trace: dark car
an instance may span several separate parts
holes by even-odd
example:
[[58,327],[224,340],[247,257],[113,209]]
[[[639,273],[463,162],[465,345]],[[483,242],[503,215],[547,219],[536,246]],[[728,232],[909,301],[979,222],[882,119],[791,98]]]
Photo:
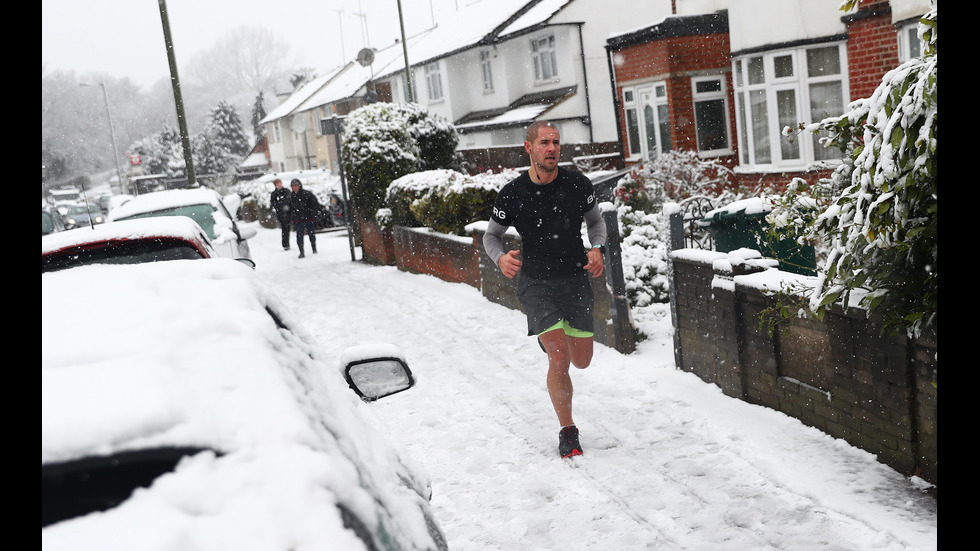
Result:
[[[431,485],[427,476],[399,450],[369,410],[372,400],[409,389],[414,382],[403,358],[386,350],[375,358],[372,346],[358,354],[325,360],[271,291],[262,286],[254,272],[227,258],[198,262],[164,262],[122,265],[102,265],[42,274],[41,347],[42,548],[48,551],[86,549],[112,550],[181,549],[326,549],[342,551],[446,551],[447,544],[430,507]],[[88,312],[85,324],[64,312]]]
[[96,203],[79,203],[67,206],[66,219],[66,225],[71,228],[89,227],[95,225],[105,223],[106,219],[102,210]]

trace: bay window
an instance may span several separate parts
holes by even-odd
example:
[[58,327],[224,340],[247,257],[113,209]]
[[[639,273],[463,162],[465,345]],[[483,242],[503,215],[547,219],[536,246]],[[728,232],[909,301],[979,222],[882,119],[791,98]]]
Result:
[[744,165],[768,165],[781,169],[801,169],[814,162],[840,158],[839,150],[822,146],[819,142],[820,134],[799,131],[799,123],[811,123],[842,114],[848,96],[846,63],[844,43],[834,43],[800,48],[749,54],[734,58],[733,64],[738,132],[740,147],[740,162]]

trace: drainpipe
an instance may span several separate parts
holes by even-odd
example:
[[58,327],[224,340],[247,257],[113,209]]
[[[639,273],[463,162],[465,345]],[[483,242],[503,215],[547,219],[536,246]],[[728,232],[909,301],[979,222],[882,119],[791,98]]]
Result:
[[583,82],[585,90],[587,114],[587,116],[589,123],[589,142],[594,145],[593,121],[591,115],[591,101],[589,92],[588,77],[584,44],[584,40],[582,34],[582,24],[578,24],[578,30],[582,65],[583,69]]
[[618,94],[617,80],[615,68],[615,64],[613,61],[614,54],[607,45],[605,48],[607,52],[607,63],[609,67],[610,81],[612,93],[614,112],[614,118],[616,126],[616,139],[617,147],[625,169],[626,157],[622,145],[623,130],[621,120],[619,116],[622,109]]

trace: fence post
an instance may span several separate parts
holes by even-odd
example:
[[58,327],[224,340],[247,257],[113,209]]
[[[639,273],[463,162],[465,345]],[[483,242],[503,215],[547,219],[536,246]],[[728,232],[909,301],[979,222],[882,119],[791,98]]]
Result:
[[666,203],[662,212],[668,215],[670,243],[667,255],[668,265],[668,273],[670,310],[673,333],[673,341],[675,364],[675,369],[682,369],[683,363],[682,350],[680,340],[680,332],[678,328],[677,300],[673,256],[673,251],[684,248],[684,230],[683,226],[684,214],[680,207],[675,203]]
[[635,330],[632,323],[626,292],[625,280],[623,271],[622,256],[618,219],[618,214],[615,208],[602,212],[607,231],[606,251],[604,260],[606,277],[611,293],[611,314],[613,326],[615,349],[626,354],[635,351],[636,339]]

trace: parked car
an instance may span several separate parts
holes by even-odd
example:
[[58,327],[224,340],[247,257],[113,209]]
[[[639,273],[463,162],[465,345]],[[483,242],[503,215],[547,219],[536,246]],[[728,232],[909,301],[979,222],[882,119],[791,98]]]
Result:
[[163,216],[186,216],[191,218],[203,228],[220,256],[228,258],[252,260],[248,240],[256,235],[256,230],[251,227],[242,228],[236,223],[234,215],[230,213],[217,191],[205,188],[167,190],[139,195],[110,211],[107,219],[114,221]]
[[[44,550],[297,549],[440,551],[448,548],[430,506],[431,482],[415,462],[397,449],[357,392],[372,400],[409,389],[414,382],[406,364],[362,356],[356,361],[358,374],[344,378],[346,352],[336,359],[321,358],[311,340],[272,293],[261,286],[253,271],[222,257],[204,262],[171,262],[97,266],[42,274],[42,335],[42,544]],[[85,324],[64,312],[88,312]]]
[[101,208],[97,204],[91,203],[78,203],[67,206],[66,219],[67,226],[74,228],[87,227],[98,224],[103,224],[106,220]]
[[[197,223],[186,217],[159,217],[146,219],[135,219],[104,224],[91,229],[85,229],[42,236],[42,273],[95,264],[129,264],[184,259],[218,258],[217,253],[207,236]],[[246,259],[242,261],[254,268],[254,263]]]
[[61,214],[55,207],[42,204],[42,236],[48,235],[54,233],[63,231],[67,229],[65,225],[64,220]]

